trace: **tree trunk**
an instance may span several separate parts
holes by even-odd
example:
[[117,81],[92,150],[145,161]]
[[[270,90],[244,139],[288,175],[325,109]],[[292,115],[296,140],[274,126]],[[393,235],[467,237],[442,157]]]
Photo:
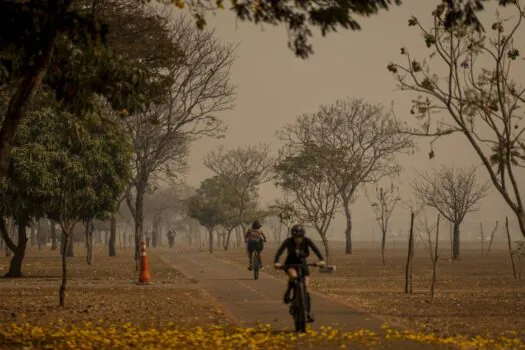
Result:
[[508,247],[509,255],[511,260],[511,264],[513,273],[514,279],[518,279],[518,277],[514,259],[514,256],[512,246],[511,238],[509,228],[509,224],[508,217],[506,217],[505,220],[505,224],[507,236]]
[[65,238],[63,232],[61,234],[60,247],[60,251],[61,255],[64,255],[65,253]]
[[93,227],[92,220],[90,219],[86,222],[85,227],[85,232],[86,246],[87,250],[86,255],[87,264],[91,266],[93,259]]
[[109,249],[109,256],[111,257],[115,257],[116,255],[116,218],[114,213],[113,213],[110,219],[110,228]]
[[449,221],[449,232],[450,250],[450,262],[452,262],[454,253],[454,246],[453,231],[454,233],[453,225],[452,221]]
[[229,228],[227,232],[224,246],[224,250],[228,250],[229,248],[230,241],[232,230],[233,232],[233,228]]
[[18,243],[15,247],[13,242],[11,240],[12,245],[6,242],[6,244],[10,245],[12,249],[14,254],[10,262],[10,266],[8,271],[5,276],[6,277],[18,278],[23,276],[22,271],[22,266],[25,255],[26,248],[28,239],[27,236],[27,226],[26,228],[27,220],[19,219],[18,226]]
[[39,87],[43,79],[46,74],[52,59],[57,35],[57,30],[58,14],[61,12],[66,13],[71,1],[66,4],[61,6],[56,1],[51,3],[47,10],[50,20],[45,24],[40,41],[41,45],[38,54],[18,84],[9,102],[0,131],[0,177],[7,176],[9,165],[10,154],[17,129],[21,121],[24,116],[26,107],[30,101],[34,93]]
[[460,254],[460,224],[459,222],[455,222],[454,224],[453,222],[453,260],[459,260]]
[[[62,278],[60,287],[59,292],[59,305],[62,307],[66,306],[65,305],[65,294],[67,283],[67,259],[66,254],[62,254]],[[64,246],[70,246],[70,233],[66,234],[65,232],[61,232],[64,238]]]
[[345,254],[350,255],[351,255],[353,250],[352,243],[352,217],[351,212],[349,207],[350,203],[349,204],[349,199],[345,198],[343,198],[343,204],[346,221],[345,238],[346,242],[345,247]]
[[213,254],[214,249],[213,242],[214,244],[213,233],[213,228],[209,228],[208,231],[209,249],[209,253],[212,254]]
[[385,256],[386,238],[386,230],[382,230],[381,247],[381,255],[383,266],[387,265],[386,264],[385,260]]
[[11,256],[10,255],[11,250],[16,250],[16,247],[11,237],[11,219],[8,219],[7,224],[5,222],[3,217],[0,217],[0,233],[2,237],[3,243],[4,241],[5,255],[7,257]]
[[69,235],[71,236],[67,239],[67,242],[65,241],[67,248],[66,258],[67,257],[74,257],[74,249],[73,234],[72,231]]
[[515,213],[517,217],[519,226],[521,232],[523,237],[525,237],[525,209],[522,208],[521,210]]
[[411,215],[410,226],[408,246],[407,260],[405,268],[405,294],[412,294],[412,267],[414,248],[414,236],[413,232],[414,218],[414,214],[412,211]]
[[325,258],[327,262],[328,262],[330,258],[329,243],[325,232],[324,234],[319,232],[319,233],[321,237],[322,241],[325,251]]

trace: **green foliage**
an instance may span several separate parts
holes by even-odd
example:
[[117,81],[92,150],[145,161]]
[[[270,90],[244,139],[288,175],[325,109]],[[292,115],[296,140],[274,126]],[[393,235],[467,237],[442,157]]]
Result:
[[191,196],[186,202],[187,214],[190,217],[198,221],[203,226],[210,230],[220,224],[224,219],[224,211],[226,191],[223,186],[223,182],[217,177],[213,177],[202,181],[200,186],[195,195]]
[[8,177],[0,182],[1,209],[4,215],[39,217],[45,215],[56,220],[62,219],[81,220],[90,217],[103,218],[118,207],[117,200],[129,181],[131,156],[130,143],[127,136],[114,121],[101,117],[105,110],[101,105],[96,112],[80,120],[76,119],[53,104],[49,104],[49,92],[38,94],[26,118],[21,125],[15,139]]
[[293,191],[299,191],[305,187],[309,182],[322,182],[328,180],[326,173],[322,168],[323,163],[318,161],[319,160],[318,147],[313,144],[308,144],[300,147],[300,150],[296,150],[297,152],[290,153],[283,157],[275,166],[275,170],[278,175],[278,185],[283,188]]
[[291,219],[297,219],[308,223],[312,225],[323,238],[325,235],[329,225],[340,202],[339,191],[333,179],[327,175],[323,168],[322,163],[316,161],[318,155],[314,152],[310,152],[311,148],[308,144],[302,146],[300,150],[295,150],[290,153],[290,148],[285,146],[289,152],[283,152],[283,155],[275,167],[275,171],[278,176],[278,180],[277,185],[293,196],[293,200],[285,203],[281,203],[281,215],[280,219],[282,223],[286,223]]
[[[28,74],[35,63],[38,55],[45,51],[44,41],[55,29],[58,33],[52,44],[51,61],[43,83],[51,90],[55,92],[56,100],[74,114],[79,115],[92,112],[96,107],[95,94],[105,96],[115,110],[125,110],[133,113],[146,107],[150,100],[161,95],[161,87],[167,83],[158,71],[158,61],[164,59],[167,63],[180,57],[174,43],[170,42],[165,20],[143,4],[124,3],[114,0],[95,3],[87,0],[65,1],[43,1],[33,0],[28,2],[10,2],[5,1],[0,4],[0,29],[3,33],[0,39],[0,87],[18,83],[19,78]],[[120,38],[133,36],[136,44],[131,48],[119,42]],[[144,23],[148,24],[148,31],[137,31],[136,28]],[[138,42],[148,50],[137,50]],[[59,9],[53,9],[53,2],[57,5]],[[144,45],[145,40],[149,40],[148,45]],[[150,59],[155,55],[156,59]]]
[[256,206],[257,194],[254,189],[246,194],[243,203],[235,190],[228,181],[219,176],[215,176],[203,181],[196,194],[188,199],[186,203],[188,216],[197,220],[201,225],[210,229],[216,226],[220,225],[226,228],[232,228],[239,225],[239,215],[242,205],[244,205],[245,215],[245,219],[248,223],[255,219],[260,219],[266,216],[264,212],[257,210]]

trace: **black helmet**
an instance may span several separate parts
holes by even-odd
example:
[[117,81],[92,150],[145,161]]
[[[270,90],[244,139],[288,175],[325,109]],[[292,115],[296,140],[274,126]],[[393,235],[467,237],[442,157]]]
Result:
[[304,237],[305,235],[305,228],[300,224],[297,224],[293,225],[290,231],[291,231],[292,238],[293,237]]
[[262,226],[259,220],[254,220],[252,224],[252,229],[258,229],[262,227]]

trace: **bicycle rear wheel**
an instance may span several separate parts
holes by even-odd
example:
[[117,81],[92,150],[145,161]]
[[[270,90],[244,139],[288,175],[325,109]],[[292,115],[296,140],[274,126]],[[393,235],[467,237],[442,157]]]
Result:
[[257,250],[254,254],[252,262],[254,275],[254,280],[257,280],[259,276],[260,264],[259,252],[258,254]]
[[302,333],[306,332],[306,319],[307,321],[306,312],[306,306],[305,308],[306,297],[305,290],[303,282],[299,282],[296,288],[294,302],[295,302],[294,313],[294,319],[296,332]]

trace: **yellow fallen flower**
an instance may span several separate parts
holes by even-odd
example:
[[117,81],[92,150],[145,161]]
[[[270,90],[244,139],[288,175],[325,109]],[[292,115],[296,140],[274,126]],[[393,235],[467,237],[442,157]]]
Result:
[[87,324],[81,327],[63,324],[45,328],[27,324],[18,324],[0,325],[0,344],[28,349],[132,349],[192,349],[204,347],[220,350],[224,349],[292,349],[303,348],[319,345],[331,345],[335,348],[351,348],[352,344],[369,346],[383,343],[387,344],[393,341],[408,341],[419,343],[454,346],[460,349],[525,349],[524,341],[519,338],[517,333],[495,338],[485,338],[481,336],[470,338],[460,336],[454,337],[440,337],[434,334],[394,330],[384,325],[382,335],[366,329],[350,332],[330,327],[322,327],[318,330],[308,329],[304,335],[291,332],[274,332],[269,324],[261,325],[257,328],[248,328],[217,326],[186,328],[173,325],[164,329],[142,329],[129,324],[119,326],[111,325],[107,326]]

